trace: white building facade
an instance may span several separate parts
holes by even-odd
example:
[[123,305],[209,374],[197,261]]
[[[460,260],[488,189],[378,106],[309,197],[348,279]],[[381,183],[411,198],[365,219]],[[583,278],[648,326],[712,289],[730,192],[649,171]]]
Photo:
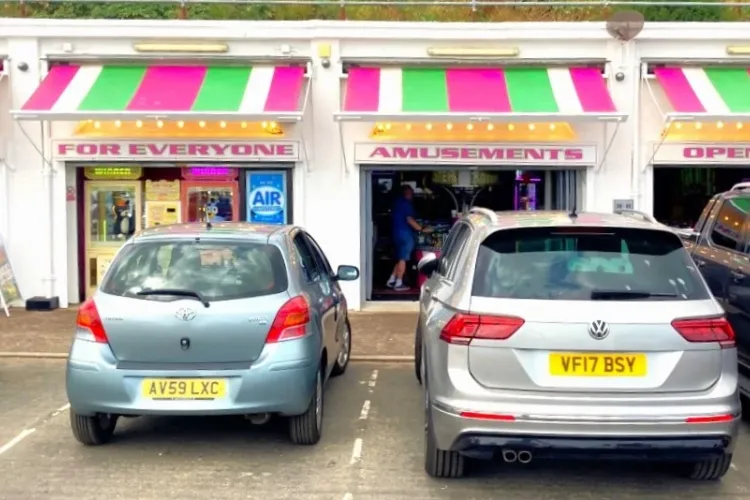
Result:
[[[350,308],[361,309],[370,301],[413,298],[413,291],[396,296],[381,287],[393,263],[389,242],[389,206],[402,183],[415,188],[418,216],[438,231],[431,241],[419,241],[417,252],[440,248],[440,238],[458,213],[473,205],[522,210],[563,209],[610,211],[617,205],[656,214],[660,175],[668,182],[726,165],[743,177],[743,103],[721,101],[718,89],[707,84],[710,75],[719,86],[728,79],[710,68],[743,69],[742,44],[750,45],[747,25],[647,25],[634,42],[612,40],[602,23],[457,24],[340,22],[69,21],[0,19],[0,229],[23,297],[58,297],[61,308],[81,302],[95,287],[116,248],[133,230],[155,224],[219,218],[302,225],[314,236],[334,266],[353,263],[362,269],[361,280],[343,284]],[[681,72],[697,91],[692,102],[681,102],[675,89]]]

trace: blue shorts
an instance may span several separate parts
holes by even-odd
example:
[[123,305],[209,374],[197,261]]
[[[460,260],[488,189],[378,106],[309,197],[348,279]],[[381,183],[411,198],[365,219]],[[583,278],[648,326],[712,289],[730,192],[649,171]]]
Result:
[[397,235],[394,240],[396,255],[395,254],[396,260],[402,261],[400,260],[406,261],[410,260],[412,252],[414,251],[416,244],[415,238],[410,235]]

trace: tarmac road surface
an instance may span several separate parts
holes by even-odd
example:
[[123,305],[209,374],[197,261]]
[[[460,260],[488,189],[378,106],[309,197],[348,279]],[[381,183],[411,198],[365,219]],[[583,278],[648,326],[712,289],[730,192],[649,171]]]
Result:
[[70,432],[64,387],[64,361],[57,361],[0,359],[0,500],[70,499],[185,500],[199,499],[392,500],[485,500],[660,499],[669,500],[750,499],[750,437],[745,427],[732,469],[720,483],[698,483],[680,479],[650,464],[538,462],[525,466],[509,466],[496,462],[479,462],[469,477],[459,480],[433,480],[423,472],[423,457],[421,393],[410,364],[393,365],[353,364],[343,377],[333,379],[326,392],[324,437],[318,446],[300,448],[289,443],[283,421],[255,427],[242,418],[141,418],[120,420],[114,441],[102,447],[84,447],[75,442]]

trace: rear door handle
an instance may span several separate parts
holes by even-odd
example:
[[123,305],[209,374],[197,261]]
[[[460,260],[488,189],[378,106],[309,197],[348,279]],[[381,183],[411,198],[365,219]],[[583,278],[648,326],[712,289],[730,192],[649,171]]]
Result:
[[735,272],[737,271],[732,271],[731,273],[732,279],[735,283],[739,283],[745,280],[745,276],[743,273]]
[[698,267],[703,267],[707,264],[706,263],[704,260],[698,259],[694,259],[695,262]]

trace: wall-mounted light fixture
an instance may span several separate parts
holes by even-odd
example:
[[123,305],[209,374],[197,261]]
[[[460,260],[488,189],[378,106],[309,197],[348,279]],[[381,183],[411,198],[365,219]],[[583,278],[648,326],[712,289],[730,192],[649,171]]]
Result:
[[427,47],[427,55],[434,57],[517,57],[520,53],[519,47]]
[[133,45],[134,50],[138,52],[155,53],[153,52],[168,53],[225,53],[229,51],[229,46],[224,43],[147,43],[137,43]]
[[331,54],[332,52],[331,45],[327,43],[322,43],[317,46],[318,57],[319,57],[321,61],[321,65],[325,68],[329,68],[331,65]]
[[745,56],[750,55],[750,46],[727,46],[726,51],[728,55],[740,55]]

